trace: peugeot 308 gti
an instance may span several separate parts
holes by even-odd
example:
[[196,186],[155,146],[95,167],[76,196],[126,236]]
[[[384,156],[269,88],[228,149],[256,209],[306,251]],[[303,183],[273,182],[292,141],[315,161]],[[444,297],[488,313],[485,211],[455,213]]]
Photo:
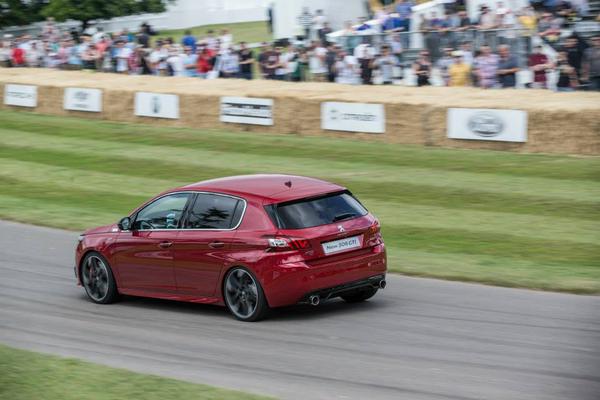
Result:
[[318,305],[320,301],[338,297],[348,302],[365,301],[385,286],[386,254],[378,220],[344,187],[312,178],[284,175],[247,175],[205,181],[167,191],[146,202],[116,224],[90,229],[80,236],[76,251],[75,276],[93,302],[105,304],[115,301],[119,294],[225,305],[236,318],[245,321],[262,319],[270,308],[302,303]]

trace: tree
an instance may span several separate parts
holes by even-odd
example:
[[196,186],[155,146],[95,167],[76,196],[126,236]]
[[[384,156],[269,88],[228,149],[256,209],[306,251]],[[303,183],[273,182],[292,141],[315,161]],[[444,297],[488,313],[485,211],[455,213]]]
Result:
[[47,1],[41,0],[0,0],[0,27],[23,25],[38,21],[42,18],[40,11]]
[[82,25],[82,30],[85,30],[91,20],[102,19],[109,19],[115,17],[147,12],[154,13],[165,11],[167,4],[176,2],[174,0],[50,0],[47,5],[42,10],[41,14],[46,17],[53,17],[58,21],[63,21],[70,19],[81,21]]

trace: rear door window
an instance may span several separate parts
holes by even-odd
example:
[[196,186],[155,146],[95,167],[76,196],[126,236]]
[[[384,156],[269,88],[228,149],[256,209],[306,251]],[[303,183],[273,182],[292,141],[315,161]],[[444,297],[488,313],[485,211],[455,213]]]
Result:
[[282,229],[300,229],[329,224],[362,216],[367,215],[367,210],[349,192],[343,192],[320,197],[300,200],[277,205],[268,210],[270,215],[275,219],[274,223]]
[[239,224],[245,204],[242,200],[228,196],[213,194],[199,193],[195,201],[188,214],[185,229],[233,229]]

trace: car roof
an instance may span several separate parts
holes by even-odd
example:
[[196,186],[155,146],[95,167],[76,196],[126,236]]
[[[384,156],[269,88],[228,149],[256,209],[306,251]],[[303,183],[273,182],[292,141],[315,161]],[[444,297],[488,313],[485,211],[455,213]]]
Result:
[[215,192],[243,197],[247,199],[251,197],[265,204],[279,203],[334,192],[346,190],[344,187],[318,179],[307,177],[293,175],[275,174],[256,174],[254,175],[244,175],[221,178],[198,182],[173,190],[193,190]]

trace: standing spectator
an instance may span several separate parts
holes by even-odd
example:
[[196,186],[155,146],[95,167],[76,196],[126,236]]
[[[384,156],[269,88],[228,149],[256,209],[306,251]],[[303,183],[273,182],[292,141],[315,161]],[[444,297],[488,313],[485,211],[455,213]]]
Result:
[[556,90],[559,92],[567,92],[574,91],[578,84],[575,68],[568,63],[567,54],[565,51],[562,50],[558,52],[556,66],[556,70],[558,74],[557,86]]
[[391,36],[389,45],[390,47],[391,52],[397,59],[398,63],[402,62],[402,58],[404,49],[402,42],[401,34],[396,33]]
[[310,12],[308,7],[304,7],[302,12],[298,18],[299,23],[302,28],[304,32],[304,40],[309,40],[310,38],[311,33],[311,29],[313,22],[313,16]]
[[205,43],[201,43],[198,49],[197,71],[197,75],[202,78],[206,78],[209,72],[211,72],[213,68],[214,51],[208,47]]
[[541,45],[537,45],[534,49],[534,53],[529,56],[528,63],[529,68],[533,73],[534,77],[532,85],[533,88],[540,88],[544,89],[547,88],[547,78],[546,74],[553,66],[549,59],[543,52],[543,48]]
[[118,39],[116,43],[116,48],[115,55],[117,63],[116,68],[117,73],[123,73],[125,74],[129,72],[128,66],[129,60],[130,55],[131,57],[131,49],[125,45],[124,40]]
[[486,89],[496,87],[498,83],[497,76],[499,61],[499,57],[495,54],[492,53],[491,48],[487,45],[483,45],[480,50],[480,54],[476,60],[476,70],[477,80],[480,87]]
[[335,66],[338,56],[338,51],[337,46],[331,43],[328,45],[327,53],[325,58],[325,62],[327,70],[327,78],[328,82],[335,82],[336,76]]
[[359,72],[360,70],[358,62],[355,56],[349,54],[344,51],[340,51],[338,59],[335,64],[336,76],[336,82],[343,84],[360,84]]
[[395,10],[398,15],[399,27],[402,33],[402,44],[404,48],[408,48],[409,44],[410,34],[409,36],[410,28],[410,23],[412,15],[412,8],[415,4],[409,0],[399,0],[396,5]]
[[474,59],[472,48],[472,43],[470,42],[465,42],[461,44],[460,49],[462,56],[461,58],[463,63],[464,63],[472,67]]
[[327,74],[326,61],[327,50],[320,41],[313,41],[312,49],[309,53],[309,63],[311,76],[311,80],[318,82],[322,82],[325,81],[325,75]]
[[414,62],[413,66],[413,70],[417,78],[417,85],[418,87],[430,85],[430,80],[432,64],[430,60],[430,55],[428,51],[421,51],[418,59]]
[[390,48],[386,44],[382,48],[382,53],[380,57],[376,59],[374,63],[374,67],[379,70],[382,78],[382,83],[385,85],[393,84],[394,72],[394,68],[397,66],[398,62],[397,58],[391,54]]
[[566,39],[563,49],[567,54],[567,59],[569,64],[574,68],[579,79],[582,76],[583,54],[585,50],[582,45],[578,37],[573,35]]
[[264,74],[266,79],[275,79],[276,77],[275,72],[279,65],[279,53],[271,45],[266,51],[263,58],[263,68]]
[[583,74],[586,80],[590,82],[591,89],[596,91],[600,91],[600,35],[597,35],[591,38],[592,46],[585,50],[583,60]]
[[207,33],[205,40],[207,46],[210,50],[215,51],[219,51],[218,39],[214,36],[214,31],[212,30],[208,30]]
[[26,62],[28,67],[38,67],[42,66],[44,56],[43,51],[44,50],[37,46],[39,42],[32,41],[30,45],[30,49],[25,54]]
[[453,48],[445,48],[443,56],[437,61],[437,66],[439,70],[445,86],[449,86],[450,77],[449,70],[454,61],[452,54]]
[[224,78],[234,78],[238,76],[239,70],[239,62],[238,53],[234,52],[232,48],[228,48],[223,51],[219,58],[219,62],[220,68],[217,69],[220,71],[220,76]]
[[461,51],[454,51],[452,54],[454,60],[452,64],[449,68],[449,86],[458,87],[470,86],[471,66],[463,61],[463,55]]
[[498,73],[500,85],[504,88],[514,88],[516,85],[516,74],[519,70],[517,58],[511,54],[510,50],[510,46],[506,45],[501,45],[498,49],[500,57],[499,61],[497,75]]
[[229,29],[226,28],[221,30],[221,34],[219,38],[221,47],[220,46],[221,51],[227,49],[228,49],[232,46],[233,42],[233,36],[230,32]]
[[11,51],[11,65],[14,67],[24,67],[25,65],[25,51],[21,48],[18,46],[16,42],[13,42],[11,46],[12,50]]
[[98,67],[97,63],[100,56],[95,43],[91,43],[85,50],[82,55],[82,61],[84,69],[93,70],[97,69]]
[[328,22],[326,17],[323,13],[323,10],[319,9],[320,10],[316,10],[316,14],[313,18],[312,25],[313,29],[315,30],[317,34],[317,38],[323,42],[324,43],[325,41],[323,33],[323,29],[325,28],[325,24]]
[[542,15],[542,19],[538,22],[538,34],[541,38],[550,43],[554,43],[558,41],[560,34],[560,24],[556,20],[551,13],[547,12]]
[[369,39],[365,37],[360,45],[357,46],[354,50],[354,56],[358,61],[360,67],[362,83],[365,84],[371,84],[372,76],[373,61],[375,54],[375,50],[371,44],[369,43]]
[[169,48],[169,56],[166,61],[169,76],[185,76],[185,70],[184,66],[183,55],[181,49],[179,45],[175,45]]
[[328,22],[324,22],[324,26],[323,27],[319,32],[319,38],[322,43],[327,44],[328,44],[327,35],[329,35],[333,31],[330,26]]
[[262,78],[266,78],[266,71],[267,57],[269,49],[269,45],[265,42],[262,42],[260,52],[258,56],[258,64],[260,72]]
[[192,34],[191,30],[186,30],[181,42],[185,49],[186,46],[191,48],[192,53],[196,53],[196,44],[197,40]]
[[10,65],[11,55],[11,51],[10,47],[5,40],[0,40],[0,67],[9,67]]
[[185,75],[189,77],[197,77],[197,68],[198,56],[195,52],[191,46],[185,46],[184,49],[183,63]]
[[252,68],[254,64],[254,60],[252,50],[248,48],[246,42],[240,42],[240,49],[238,54],[240,70],[240,78],[251,80],[252,78]]

